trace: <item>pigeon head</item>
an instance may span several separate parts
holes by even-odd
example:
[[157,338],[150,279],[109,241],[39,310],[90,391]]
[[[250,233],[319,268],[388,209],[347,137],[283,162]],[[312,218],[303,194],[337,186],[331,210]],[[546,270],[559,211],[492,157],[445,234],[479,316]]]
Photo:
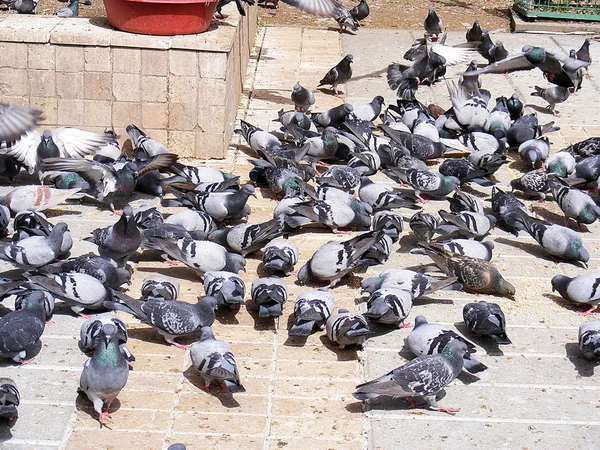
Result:
[[589,224],[593,223],[597,218],[600,218],[600,208],[596,205],[586,205],[583,210],[581,216],[580,220],[582,223]]
[[212,231],[208,236],[208,240],[212,242],[214,242],[221,245],[225,247],[227,247],[227,235],[229,230],[223,229],[219,229]]
[[350,62],[354,61],[353,60],[353,55],[351,54],[347,54],[349,55],[346,55],[344,59]]
[[576,51],[575,49],[571,49],[569,52],[569,57],[572,58],[576,58]]
[[238,274],[241,271],[246,271],[246,262],[245,258],[238,254],[234,253],[229,253],[229,251],[226,255],[226,264],[223,270]]
[[24,295],[19,295],[15,301],[15,310],[27,309],[34,310],[43,310],[47,321],[52,317],[54,306],[54,296],[48,292],[43,290],[34,290]]
[[512,284],[501,277],[500,277],[497,284],[497,288],[496,290],[498,294],[498,295],[507,297],[513,299],[516,292],[515,288]]
[[426,318],[424,316],[420,315],[416,317],[415,318],[414,322],[414,326],[415,330],[419,326],[428,324],[428,322]]
[[300,284],[304,285],[309,281],[310,277],[310,270],[308,264],[310,263],[306,263],[298,272],[297,274],[297,278]]
[[381,96],[379,95],[375,97],[374,98],[372,102],[373,103],[380,105],[386,104],[385,103],[384,98]]
[[367,293],[371,294],[380,288],[384,280],[382,277],[371,277],[365,279],[361,281],[361,293]]
[[245,192],[249,195],[256,197],[255,193],[255,189],[253,185],[251,184],[246,184],[241,187],[241,190]]
[[572,278],[562,275],[555,275],[551,280],[552,290],[553,292],[557,291],[564,298],[568,298],[567,292],[567,288]]
[[130,284],[131,282],[131,273],[127,269],[122,267],[118,267],[117,269],[116,267],[116,280],[115,285],[122,286],[120,285],[126,284]]
[[467,343],[461,340],[457,339],[452,339],[442,350],[440,353],[446,358],[450,360],[458,360],[459,357],[462,360],[465,355],[468,351],[468,347]]
[[106,347],[108,347],[113,337],[116,337],[117,331],[117,329],[113,323],[105,323],[102,327],[101,333],[99,334],[103,335],[103,340]]
[[296,82],[294,86],[293,87],[293,91],[296,92],[300,91],[302,88],[302,86],[298,83],[300,82]]
[[200,341],[208,340],[213,339],[214,341],[215,337],[214,334],[210,326],[203,326],[201,329],[201,336]]

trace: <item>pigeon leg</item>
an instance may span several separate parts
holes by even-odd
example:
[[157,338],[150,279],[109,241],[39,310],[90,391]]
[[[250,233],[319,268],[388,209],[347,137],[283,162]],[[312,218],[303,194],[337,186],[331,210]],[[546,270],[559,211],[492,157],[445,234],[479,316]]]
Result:
[[335,228],[331,231],[335,234],[339,234],[348,235],[353,233],[350,231],[345,231],[339,230],[336,228]]
[[169,258],[168,257],[165,261],[166,264],[172,265],[176,265],[180,264],[179,261],[174,260]]
[[184,350],[186,350],[190,347],[187,345],[180,344],[174,341],[169,342],[167,339],[167,343],[168,342],[175,347]]
[[409,408],[419,408],[421,405],[413,401],[411,397],[406,397],[406,399],[409,404]]
[[99,422],[103,425],[107,425],[112,424],[112,419],[108,411],[104,411],[106,412],[99,413]]
[[597,306],[591,306],[590,308],[582,312],[579,312],[579,315],[582,316],[586,316],[590,314],[596,310],[597,308]]
[[22,359],[19,361],[20,365],[21,366],[25,365],[36,364],[34,358],[30,358],[32,359]]
[[413,325],[409,322],[407,323],[403,323],[400,325],[399,326],[400,329],[409,328],[413,327],[411,326]]
[[417,199],[422,203],[424,203],[424,204],[429,202],[430,201],[425,199],[419,195],[416,195]]
[[438,406],[431,406],[430,408],[433,410],[447,413],[448,414],[453,415],[461,409],[457,408],[453,408],[441,406],[437,405]]
[[592,75],[588,72],[586,72],[586,78],[591,79],[592,77]]

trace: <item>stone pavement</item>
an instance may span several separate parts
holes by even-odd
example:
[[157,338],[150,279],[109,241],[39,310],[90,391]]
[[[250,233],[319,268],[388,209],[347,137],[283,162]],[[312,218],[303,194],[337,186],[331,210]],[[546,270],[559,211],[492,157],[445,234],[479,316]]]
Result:
[[[220,314],[214,328],[216,336],[229,342],[238,362],[241,378],[247,392],[233,397],[208,394],[198,389],[188,352],[168,346],[152,329],[119,312],[130,329],[130,348],[137,358],[126,387],[113,408],[113,430],[100,429],[87,400],[75,394],[84,358],[76,344],[81,319],[75,317],[61,304],[42,338],[43,347],[34,366],[2,365],[2,373],[15,378],[22,392],[21,416],[2,449],[76,449],[107,448],[164,449],[172,442],[185,442],[189,448],[325,449],[466,448],[599,448],[598,387],[593,378],[594,368],[577,357],[577,328],[583,319],[551,293],[550,278],[557,273],[582,274],[585,270],[569,264],[554,265],[530,239],[495,231],[492,236],[496,246],[494,263],[517,288],[516,301],[447,291],[416,302],[412,315],[423,314],[430,320],[460,327],[464,303],[480,299],[497,301],[507,313],[508,333],[515,344],[498,349],[479,339],[478,358],[490,368],[477,377],[462,375],[448,389],[442,404],[462,408],[454,418],[434,411],[408,409],[404,401],[379,402],[367,410],[350,396],[356,383],[381,375],[406,362],[401,343],[410,330],[378,331],[363,351],[330,349],[325,333],[315,333],[303,342],[287,338],[287,325],[295,297],[305,290],[288,277],[289,301],[279,322],[259,320],[250,305],[236,314]],[[355,56],[354,77],[346,88],[346,100],[357,105],[379,94],[394,103],[394,94],[385,84],[385,66],[399,59],[417,35],[410,32],[361,29],[357,36],[339,36],[337,32],[307,28],[279,27],[259,30],[238,117],[266,129],[277,130],[276,111],[290,106],[289,95],[295,80],[314,89],[325,72],[349,51]],[[550,135],[554,150],[598,133],[591,106],[600,93],[596,82],[600,69],[591,66],[595,78],[586,81],[580,95],[559,106],[561,132]],[[94,245],[80,240],[96,227],[112,224],[117,219],[91,202],[66,205],[51,211],[52,221],[67,220],[76,240],[73,256],[93,251]],[[129,294],[137,296],[143,277],[154,271],[182,278],[181,298],[193,302],[203,291],[199,278],[188,268],[167,266],[155,253],[144,253],[137,262]],[[484,85],[495,95],[510,95],[515,90],[536,105],[543,103],[529,96],[534,84],[545,85],[539,72],[484,78]],[[300,249],[298,268],[326,241],[348,239],[314,227],[312,232],[289,237]],[[513,53],[530,39],[545,46],[569,48],[579,46],[581,38],[496,34]],[[406,253],[416,243],[406,232],[399,248],[385,265],[369,269],[367,277],[386,268],[430,263],[427,257]],[[244,182],[251,167],[238,137],[234,138],[227,159],[208,163],[241,176]],[[361,274],[335,288],[336,308],[361,309],[358,287]],[[253,211],[249,221],[256,223],[270,219],[274,205],[269,192],[263,190],[250,202]],[[598,269],[599,253],[598,225],[591,225],[583,240],[591,254],[590,269]],[[445,86],[441,84],[418,91],[423,103],[449,104]],[[248,289],[260,270],[260,254],[250,257],[244,278]],[[497,175],[502,187],[519,172],[520,164],[514,161]],[[341,100],[318,91],[315,112],[334,106]],[[551,203],[531,205],[539,214],[558,220],[562,217]],[[426,211],[448,207],[443,201],[428,202]],[[471,191],[486,197],[490,189],[476,187]],[[463,37],[451,34],[449,43],[459,42]],[[600,54],[593,44],[593,57],[600,62]],[[157,203],[141,199],[133,204]],[[391,182],[380,174],[377,181]],[[2,187],[0,195],[11,189]]]

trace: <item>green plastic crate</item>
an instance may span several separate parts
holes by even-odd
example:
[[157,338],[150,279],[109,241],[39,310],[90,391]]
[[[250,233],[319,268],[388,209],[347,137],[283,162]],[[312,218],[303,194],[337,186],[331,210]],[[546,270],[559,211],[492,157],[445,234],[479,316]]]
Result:
[[587,0],[573,1],[565,0],[514,0],[514,10],[529,18],[548,18],[570,20],[579,20],[600,21],[600,0]]

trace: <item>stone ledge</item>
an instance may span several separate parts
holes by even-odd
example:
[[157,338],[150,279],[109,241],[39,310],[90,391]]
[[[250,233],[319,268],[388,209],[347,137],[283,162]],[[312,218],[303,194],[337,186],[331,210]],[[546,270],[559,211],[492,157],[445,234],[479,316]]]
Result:
[[533,32],[567,33],[580,32],[587,32],[591,35],[600,33],[600,22],[579,21],[554,20],[542,18],[530,19],[511,9],[511,28],[514,33]]
[[131,123],[141,126],[152,137],[163,142],[172,151],[183,157],[224,158],[231,136],[250,54],[257,30],[256,8],[249,8],[245,17],[239,16],[233,3],[223,9],[230,17],[226,20],[212,23],[208,31],[197,35],[177,36],[148,36],[117,31],[110,27],[105,19],[93,18],[63,19],[51,16],[30,16],[10,15],[0,19],[0,76],[7,87],[0,94],[0,101],[38,108],[44,112],[43,128],[70,126],[96,131],[112,127],[125,140],[125,127]]

